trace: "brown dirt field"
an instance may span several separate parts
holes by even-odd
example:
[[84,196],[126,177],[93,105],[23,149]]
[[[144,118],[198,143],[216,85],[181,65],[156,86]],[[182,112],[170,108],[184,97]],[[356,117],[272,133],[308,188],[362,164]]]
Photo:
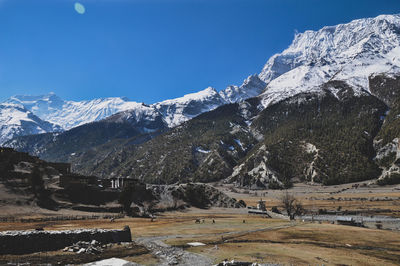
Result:
[[203,241],[208,245],[199,247],[192,247],[187,250],[210,256],[217,262],[227,258],[231,259],[264,263],[278,263],[286,265],[294,264],[299,265],[397,265],[400,260],[400,232],[394,232],[325,224],[298,223],[291,226],[245,234],[235,234],[225,237],[223,241],[218,238],[191,238],[170,240],[166,242],[173,245],[180,245],[193,241]]
[[[398,185],[381,187],[376,185],[364,187],[352,188],[353,184],[347,184],[335,186],[327,186],[300,184],[295,184],[293,188],[286,190],[297,197],[302,203],[305,209],[310,212],[318,212],[319,209],[326,209],[330,211],[338,210],[339,206],[342,211],[355,211],[370,215],[385,215],[395,217],[400,217],[400,186]],[[268,209],[274,206],[280,206],[280,197],[286,192],[282,190],[266,190],[252,191],[245,195],[246,190],[242,189],[233,189],[235,193],[230,186],[218,187],[231,197],[244,200],[248,206],[256,206],[260,198],[266,200],[266,205]]]
[[[157,218],[155,222],[142,218],[124,218],[112,223],[108,220],[94,220],[50,222],[44,226],[46,230],[55,230],[79,228],[122,228],[125,224],[131,227],[133,238],[155,236],[172,236],[164,242],[172,245],[183,246],[189,251],[199,253],[212,258],[216,263],[226,259],[234,259],[238,260],[301,265],[316,264],[335,265],[343,264],[352,265],[395,265],[400,259],[400,232],[324,224],[315,224],[263,218],[256,216],[240,213],[235,209],[222,209],[217,208],[209,210],[192,209],[186,212],[176,212],[166,213]],[[31,255],[19,256],[0,256],[0,264],[6,261],[21,262],[27,260],[35,262],[81,262],[75,254],[70,255],[60,252],[44,252]],[[114,253],[102,254],[102,257],[90,257],[81,259],[92,260],[115,256],[146,265],[157,265],[157,259],[150,254],[145,254],[142,247],[121,252],[116,249]],[[21,229],[29,229],[39,225],[36,223],[0,223],[0,230]],[[189,248],[186,244],[195,241],[204,242],[206,246]],[[206,222],[202,224],[194,224],[195,218],[204,218]],[[211,223],[212,218],[216,219],[216,224]]]
[[[154,222],[147,218],[124,218],[111,222],[107,219],[39,222],[0,222],[0,231],[11,230],[26,230],[42,227],[46,230],[60,230],[82,228],[122,229],[126,225],[130,225],[133,239],[157,236],[166,236],[166,243],[184,248],[189,251],[199,253],[212,258],[216,263],[226,259],[232,259],[248,261],[278,263],[285,265],[396,265],[400,260],[400,232],[325,224],[296,222],[292,223],[286,220],[268,219],[255,215],[248,215],[246,209],[235,209],[213,208],[207,210],[192,208],[185,211],[170,212],[159,214]],[[351,188],[352,184],[329,187],[296,184],[289,192],[294,194],[303,204],[306,209],[314,211],[321,209],[336,210],[340,205],[343,210],[369,212],[400,217],[400,186]],[[249,205],[255,205],[261,197],[266,200],[267,207],[279,206],[279,199],[285,191],[259,191],[248,193],[238,193],[243,191],[232,191],[230,187],[218,187],[236,199],[242,199]],[[6,261],[61,262],[68,261],[78,263],[77,255],[71,255],[60,252],[43,252],[24,256],[0,256],[0,264]],[[105,253],[103,258],[114,256],[146,265],[157,265],[158,261],[154,255],[145,252],[141,246],[122,251],[117,249],[109,253]],[[35,217],[47,217],[56,213],[33,209],[26,216]],[[77,212],[68,210],[60,210],[57,215],[92,215],[92,213]],[[207,246],[195,247],[188,247],[187,242],[203,242]],[[205,224],[194,224],[195,219],[205,219]],[[8,213],[12,215],[12,206],[7,206]],[[92,257],[86,260],[101,259]],[[22,218],[24,213],[18,213]],[[216,223],[212,224],[214,218]]]

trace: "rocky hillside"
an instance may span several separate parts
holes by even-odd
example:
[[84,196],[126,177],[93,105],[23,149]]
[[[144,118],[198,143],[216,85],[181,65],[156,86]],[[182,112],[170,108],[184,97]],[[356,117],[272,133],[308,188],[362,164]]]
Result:
[[[356,95],[350,86],[343,82],[333,81],[323,85],[320,93],[299,94],[268,107],[261,112],[251,126],[252,131],[262,134],[263,138],[257,145],[234,170],[228,181],[245,186],[255,184],[259,186],[266,186],[272,182],[272,186],[289,186],[292,181],[307,181],[328,184],[346,183],[375,178],[379,175],[380,170],[373,160],[375,152],[372,145],[374,137],[379,132],[382,122],[381,118],[387,109],[384,103],[370,94]],[[338,91],[335,96],[328,88],[334,88]]]
[[376,162],[380,165],[383,171],[377,183],[386,184],[400,183],[400,77],[394,77],[382,75],[377,75],[370,78],[370,86],[373,93],[379,96],[390,108],[385,114],[386,116],[383,125],[381,129],[375,138],[374,143],[374,147],[377,153],[375,159]]
[[239,208],[246,207],[245,202],[237,200],[228,196],[224,193],[213,187],[208,185],[196,183],[187,183],[189,184],[173,185],[153,185],[147,189],[151,191],[153,198],[153,211],[160,210],[175,209],[187,206],[193,206],[199,208],[219,207],[230,208]]
[[[362,95],[357,95],[347,83],[335,81],[324,85],[321,93],[300,94],[272,105],[261,111],[256,107],[260,104],[256,98],[237,104],[225,105],[191,120],[176,128],[140,145],[128,145],[118,147],[98,164],[83,165],[79,170],[85,173],[93,173],[100,176],[119,175],[130,175],[151,183],[168,183],[193,181],[206,182],[224,179],[242,186],[259,187],[287,187],[294,181],[321,182],[325,184],[335,184],[377,178],[381,171],[374,160],[375,152],[373,145],[374,137],[379,133],[387,108],[384,102],[366,92]],[[327,88],[337,88],[336,96]],[[85,161],[85,156],[79,161]]]
[[145,114],[139,114],[135,111],[128,111],[116,114],[106,119],[96,122],[86,124],[64,132],[25,136],[15,138],[6,142],[5,146],[11,147],[23,152],[27,152],[33,155],[38,156],[45,160],[52,161],[66,162],[73,161],[76,156],[83,152],[90,150],[96,151],[96,147],[105,144],[111,146],[119,143],[123,143],[127,140],[131,143],[142,143],[161,133],[167,127],[161,116],[153,116],[152,114],[146,119],[141,119]]
[[75,169],[83,173],[91,173],[105,177],[111,175],[133,176],[150,183],[168,183],[193,181],[204,182],[219,180],[230,174],[232,169],[257,141],[248,130],[249,121],[257,110],[256,107],[258,102],[254,99],[237,104],[231,104],[220,107],[215,110],[201,115],[151,140],[140,145],[127,145],[113,146],[112,152],[108,146],[98,147],[99,153],[110,152],[104,159],[94,164],[82,163],[93,156],[93,152],[83,153],[79,159],[79,167]]

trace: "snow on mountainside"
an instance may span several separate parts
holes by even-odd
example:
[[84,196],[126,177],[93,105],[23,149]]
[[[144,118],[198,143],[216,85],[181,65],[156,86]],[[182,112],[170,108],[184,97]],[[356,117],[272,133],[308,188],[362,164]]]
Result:
[[200,92],[188,94],[182,97],[170,100],[163,101],[152,105],[155,109],[157,109],[164,117],[170,128],[176,126],[202,113],[213,110],[224,104],[239,102],[252,97],[258,96],[265,88],[266,84],[256,75],[252,75],[247,78],[240,87],[236,86],[229,86],[224,90],[223,90],[218,93],[215,89],[210,87]]
[[61,130],[61,128],[55,125],[48,122],[42,120],[20,105],[4,103],[0,105],[0,144],[13,137],[17,136],[43,133],[57,131]]
[[251,75],[246,79],[240,87],[236,86],[230,86],[228,87],[224,90],[219,93],[222,98],[223,98],[225,102],[230,103],[232,103],[242,101],[249,98],[257,96],[265,89],[266,83],[259,78],[258,75]]
[[141,132],[144,133],[150,133],[168,127],[168,125],[164,119],[161,113],[160,113],[152,107],[144,104],[138,104],[135,108],[117,113],[106,118],[103,120],[107,122],[122,123],[128,123],[133,126]]
[[178,125],[204,112],[212,110],[225,103],[218,93],[214,88],[209,87],[202,91],[195,93],[188,94],[182,97],[170,100],[166,100],[152,105],[152,107],[159,111],[164,117],[169,127],[173,127]]
[[[218,93],[214,88],[208,88],[200,92],[188,94],[179,98],[164,101],[150,105],[129,101],[125,98],[105,98],[86,101],[64,101],[53,93],[47,95],[35,96],[18,95],[10,98],[4,103],[18,105],[45,121],[58,125],[60,129],[67,130],[90,122],[102,120],[109,117],[108,122],[127,122],[138,127],[136,128],[143,133],[156,131],[163,128],[176,126],[188,120],[205,112],[210,111],[224,104],[235,102],[259,95],[265,87],[265,83],[259,79],[257,75],[253,75],[246,79],[241,87],[234,86],[230,86],[226,89]],[[3,136],[3,141],[24,133],[14,135],[10,133]],[[52,130],[47,130],[43,132],[48,132]],[[13,132],[17,132],[16,128]]]
[[54,94],[52,93],[47,95],[37,96],[28,96],[20,95],[11,97],[6,103],[14,103],[22,105],[27,109],[42,119],[58,125],[66,130],[87,123],[100,120],[118,112],[133,109],[140,108],[142,104],[134,102],[130,102],[123,98],[104,98],[78,102],[74,101],[64,101]]
[[368,84],[369,76],[380,73],[388,73],[393,74],[400,73],[400,15],[382,15],[375,18],[371,18],[355,20],[347,24],[325,27],[317,31],[307,31],[301,34],[297,34],[292,44],[281,53],[270,58],[259,75],[260,79],[267,83],[267,87],[262,96],[262,102],[265,107],[272,103],[302,92],[309,92],[318,90],[319,86],[331,80],[344,80],[359,93],[363,90],[369,91]]

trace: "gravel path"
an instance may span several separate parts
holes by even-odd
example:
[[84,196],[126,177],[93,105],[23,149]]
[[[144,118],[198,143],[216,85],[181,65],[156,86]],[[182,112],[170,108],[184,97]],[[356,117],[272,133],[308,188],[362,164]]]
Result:
[[199,254],[191,253],[184,250],[182,248],[172,247],[164,243],[163,240],[178,237],[176,236],[161,236],[159,237],[147,237],[139,238],[135,240],[138,243],[143,245],[150,250],[152,254],[158,258],[161,266],[172,265],[182,265],[193,266],[191,265],[206,266],[213,264],[211,259]]

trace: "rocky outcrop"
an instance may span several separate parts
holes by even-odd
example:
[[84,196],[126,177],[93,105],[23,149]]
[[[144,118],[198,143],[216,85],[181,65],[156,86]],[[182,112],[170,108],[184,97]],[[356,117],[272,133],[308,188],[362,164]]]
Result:
[[[400,182],[400,180],[396,181],[390,179],[398,179],[400,176],[400,143],[399,138],[395,138],[392,142],[390,142],[377,150],[377,154],[374,160],[378,161],[383,169],[382,173],[377,181],[378,184],[387,184],[396,183]],[[378,146],[378,144],[375,145]]]
[[180,205],[185,206],[192,206],[200,208],[218,207],[233,208],[237,208],[246,207],[245,203],[230,197],[224,193],[213,187],[208,185],[196,183],[187,183],[189,184],[173,185],[154,185],[150,187],[154,196],[161,204],[157,204],[165,207],[176,208]]

